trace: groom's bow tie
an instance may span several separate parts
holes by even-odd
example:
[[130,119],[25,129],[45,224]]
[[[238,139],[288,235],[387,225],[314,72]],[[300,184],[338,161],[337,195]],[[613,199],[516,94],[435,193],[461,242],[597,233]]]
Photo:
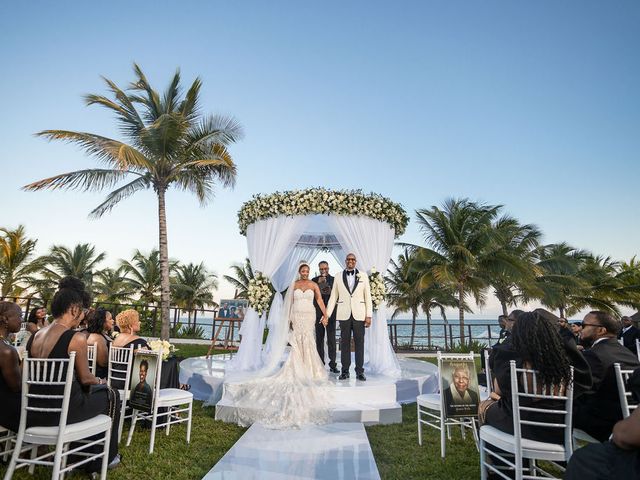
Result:
[[354,275],[355,273],[355,271],[353,270],[347,270],[347,275]]

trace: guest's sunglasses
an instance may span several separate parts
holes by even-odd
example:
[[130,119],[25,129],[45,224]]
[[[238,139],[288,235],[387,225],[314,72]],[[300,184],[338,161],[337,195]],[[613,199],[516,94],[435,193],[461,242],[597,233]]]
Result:
[[604,327],[603,325],[599,324],[588,324],[583,321],[580,325],[581,325],[582,329],[583,328],[590,326],[599,327]]

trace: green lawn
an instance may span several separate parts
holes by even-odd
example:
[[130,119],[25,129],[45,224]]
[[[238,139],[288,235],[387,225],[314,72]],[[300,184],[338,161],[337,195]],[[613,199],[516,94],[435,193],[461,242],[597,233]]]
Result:
[[[245,432],[244,428],[214,420],[214,408],[203,408],[201,402],[194,402],[191,445],[185,443],[186,426],[180,425],[172,428],[170,437],[157,431],[154,455],[148,455],[149,430],[136,429],[131,446],[125,447],[127,430],[126,422],[120,450],[124,460],[120,466],[109,473],[109,479],[119,480],[152,477],[156,479],[200,480]],[[403,405],[403,424],[371,426],[366,429],[377,464],[382,479],[479,479],[479,458],[471,434],[463,441],[458,429],[453,429],[453,438],[447,445],[447,457],[443,462],[440,458],[439,434],[435,429],[423,429],[423,446],[418,446],[417,439],[416,405]],[[31,477],[24,468],[14,475],[15,479],[43,480],[49,478],[52,470],[44,468],[36,468],[36,473]],[[206,354],[207,345],[180,345],[179,356],[197,356]],[[87,478],[86,475],[75,474],[66,477],[72,479]],[[0,465],[0,476],[4,475],[6,467]]]

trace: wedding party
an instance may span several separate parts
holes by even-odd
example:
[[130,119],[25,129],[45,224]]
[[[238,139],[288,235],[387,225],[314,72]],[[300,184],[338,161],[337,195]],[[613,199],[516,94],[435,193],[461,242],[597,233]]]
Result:
[[267,479],[468,480],[553,478],[571,480],[640,479],[640,225],[637,208],[639,97],[637,93],[640,5],[636,2],[434,2],[224,2],[86,3],[71,0],[60,3],[27,2],[4,5],[1,22],[4,104],[0,238],[0,475],[4,480],[156,478],[178,480]]

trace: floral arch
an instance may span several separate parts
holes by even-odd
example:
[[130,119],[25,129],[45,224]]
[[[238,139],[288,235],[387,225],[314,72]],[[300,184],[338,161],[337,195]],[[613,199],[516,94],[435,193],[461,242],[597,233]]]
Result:
[[[360,191],[332,191],[320,188],[299,191],[279,192],[269,195],[257,195],[243,205],[238,214],[240,231],[247,237],[248,255],[254,270],[267,278],[276,292],[283,292],[295,278],[299,261],[312,259],[319,250],[331,252],[342,265],[347,253],[353,252],[358,260],[358,269],[365,272],[386,271],[392,252],[394,239],[405,231],[409,217],[400,205],[378,194],[365,194]],[[286,345],[288,322],[283,322],[283,296],[276,293],[270,306],[268,316],[251,306],[247,311],[240,331],[242,338],[238,352],[227,365],[227,371],[271,371],[278,365]],[[399,365],[388,338],[386,305],[382,302],[374,312],[372,324],[365,337],[365,368],[372,373],[398,377],[400,373]],[[269,334],[263,347],[262,341],[265,324],[269,327]]]

